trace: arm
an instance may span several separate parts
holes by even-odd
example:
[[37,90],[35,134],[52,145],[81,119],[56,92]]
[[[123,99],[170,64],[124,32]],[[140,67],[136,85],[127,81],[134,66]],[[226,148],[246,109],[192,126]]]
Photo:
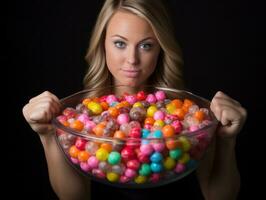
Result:
[[23,111],[24,116],[26,120],[35,132],[39,134],[41,141],[43,145],[45,154],[47,161],[49,176],[51,185],[53,189],[59,198],[63,200],[80,200],[84,199],[89,200],[90,198],[90,181],[80,174],[73,169],[67,162],[64,157],[55,140],[53,128],[50,123],[53,116],[60,111],[60,104],[58,98],[49,92],[45,92],[30,100],[28,104],[24,106]]
[[217,119],[221,122],[221,126],[218,127],[216,133],[217,133],[210,147],[209,151],[202,161],[197,171],[199,182],[205,199],[212,200],[212,199],[219,200],[230,200],[236,199],[240,188],[240,177],[239,172],[237,168],[237,164],[235,154],[235,150],[236,136],[240,131],[245,121],[247,115],[245,109],[241,107],[239,103],[222,93],[218,92],[213,99],[211,103],[211,108],[215,115]]

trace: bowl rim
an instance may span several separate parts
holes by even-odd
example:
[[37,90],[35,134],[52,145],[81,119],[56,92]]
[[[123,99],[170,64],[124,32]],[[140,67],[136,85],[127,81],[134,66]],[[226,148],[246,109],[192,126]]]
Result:
[[[144,140],[150,141],[150,140],[154,141],[158,141],[167,140],[177,139],[182,136],[191,137],[195,136],[206,130],[213,126],[216,128],[219,122],[212,111],[208,108],[211,116],[212,120],[210,123],[205,126],[194,131],[185,132],[174,136],[173,137],[163,138],[125,138],[123,139],[104,136],[97,136],[93,134],[88,134],[90,133],[85,134],[83,133],[70,128],[63,125],[57,120],[57,115],[52,118],[52,125],[57,129],[61,129],[65,132],[70,133],[73,135],[90,140],[100,141],[107,142],[114,142],[119,143],[121,142],[123,144],[128,141],[134,142],[138,142]],[[184,93],[188,95],[190,95],[210,105],[210,101],[207,99],[189,91],[180,89],[162,87],[160,86],[159,86],[146,85],[142,87],[145,88],[150,87],[154,89],[167,91],[172,92]],[[131,86],[119,85],[118,86],[114,86],[100,87],[89,89],[84,89],[74,93],[70,95],[60,99],[60,103],[61,103],[75,96],[79,95],[98,90],[101,90],[109,88],[125,87],[129,87]],[[135,88],[137,87],[132,87]]]

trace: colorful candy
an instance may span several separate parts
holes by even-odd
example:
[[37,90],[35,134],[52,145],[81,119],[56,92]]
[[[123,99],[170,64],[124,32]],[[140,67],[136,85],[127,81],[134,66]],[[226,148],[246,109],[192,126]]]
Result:
[[[209,125],[212,119],[209,114],[208,108],[201,108],[193,101],[187,98],[181,99],[177,98],[173,99],[168,99],[167,95],[163,90],[158,90],[153,93],[147,93],[140,91],[135,94],[126,94],[122,96],[118,96],[111,94],[105,96],[82,99],[75,108],[67,107],[63,110],[62,114],[57,117],[58,122],[67,128],[79,133],[79,137],[58,128],[56,132],[60,143],[72,163],[80,167],[81,171],[92,176],[114,183],[118,182],[121,184],[134,184],[157,183],[162,179],[167,179],[174,176],[181,176],[185,172],[189,170],[194,170],[199,160],[208,146],[211,138],[208,131],[201,129]],[[194,138],[188,133],[201,130]]]

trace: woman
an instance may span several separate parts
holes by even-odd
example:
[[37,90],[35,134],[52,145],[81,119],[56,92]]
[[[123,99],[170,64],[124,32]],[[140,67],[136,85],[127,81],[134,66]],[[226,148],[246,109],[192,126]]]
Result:
[[[124,85],[129,86],[126,91],[132,90],[132,86],[140,90],[143,85],[149,84],[180,89],[183,88],[182,75],[182,58],[180,50],[175,41],[169,18],[166,10],[161,1],[145,0],[107,0],[103,6],[96,23],[91,39],[86,59],[89,65],[89,69],[84,79],[85,88],[105,87],[107,85]],[[210,150],[197,171],[197,175],[201,190],[205,199],[236,199],[240,186],[240,176],[237,168],[234,149],[237,134],[239,133],[246,119],[246,111],[238,102],[221,92],[217,92],[211,102],[211,109],[221,124],[217,131],[216,137],[211,146]],[[79,174],[66,163],[62,154],[58,148],[55,140],[53,136],[53,129],[50,123],[53,116],[59,113],[60,109],[60,102],[56,96],[47,91],[29,100],[28,104],[23,107],[23,115],[34,131],[38,133],[43,145],[48,165],[49,175],[52,187],[60,199],[90,199],[91,192],[91,182]]]

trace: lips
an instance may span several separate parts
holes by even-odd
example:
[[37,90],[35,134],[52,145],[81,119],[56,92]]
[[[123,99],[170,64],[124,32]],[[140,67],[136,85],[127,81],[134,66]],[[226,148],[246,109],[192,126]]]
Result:
[[140,75],[140,70],[132,69],[121,69],[123,74],[127,77],[130,78],[134,78],[138,77],[139,73]]

